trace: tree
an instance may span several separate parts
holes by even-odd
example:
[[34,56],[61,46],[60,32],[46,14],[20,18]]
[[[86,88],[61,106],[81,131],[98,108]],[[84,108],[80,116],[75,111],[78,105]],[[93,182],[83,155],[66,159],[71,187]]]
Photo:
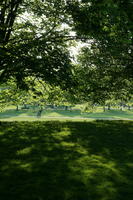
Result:
[[[112,0],[75,0],[71,1],[67,0],[16,0],[2,0],[0,4],[0,36],[1,40],[0,45],[0,82],[5,82],[10,78],[14,77],[19,88],[27,88],[26,81],[26,77],[35,77],[44,80],[52,85],[59,85],[64,89],[69,88],[75,90],[75,85],[78,91],[77,83],[80,80],[84,82],[82,86],[79,83],[82,95],[88,93],[96,102],[96,98],[101,98],[102,96],[108,96],[110,92],[114,92],[128,87],[132,83],[133,73],[132,69],[133,59],[133,24],[132,26],[133,16],[132,11],[133,7],[132,0],[120,0],[116,1]],[[88,42],[91,43],[91,48],[84,50],[84,60],[88,59],[87,66],[91,66],[88,71],[88,67],[82,67],[76,71],[79,75],[72,73],[73,64],[68,49],[71,40],[77,40]],[[70,35],[72,30],[76,31],[75,36]],[[80,62],[84,65],[84,61]],[[89,75],[89,82],[87,78]],[[86,84],[84,80],[88,81]]]
[[120,0],[116,1],[112,0],[100,0],[102,1],[94,0],[76,0],[72,1],[68,1],[68,5],[69,11],[73,18],[74,23],[74,29],[77,33],[77,35],[84,38],[86,37],[86,41],[91,39],[97,46],[100,52],[102,52],[102,57],[107,60],[106,57],[108,54],[108,59],[114,59],[115,63],[119,63],[119,66],[122,67],[122,72],[117,76],[120,77],[129,78],[133,78],[133,34],[133,4],[132,0]]
[[67,41],[70,36],[66,28],[62,28],[62,24],[67,22],[67,19],[65,9],[65,1],[61,0],[58,1],[54,0],[48,0],[44,1],[38,0],[29,1],[25,0],[19,1],[21,0],[16,1],[10,0],[3,0],[0,5],[0,40],[1,38],[0,47],[0,81],[4,82],[11,77],[15,77],[19,87],[24,88],[26,87],[25,82],[25,77],[31,76],[35,76],[45,80],[53,84],[59,84],[63,87],[68,87],[69,84],[72,84],[71,61],[68,49],[68,45]]
[[[13,79],[9,81],[5,84],[1,85],[0,90],[0,105],[1,109],[7,106],[11,105],[15,105],[17,110],[19,109],[17,108],[23,108],[27,109],[30,106],[34,108],[34,111],[39,110],[43,111],[44,107],[50,104],[52,106],[56,105],[57,106],[61,105],[67,106],[74,103],[74,99],[73,95],[66,90],[62,90],[60,86],[52,86],[42,80],[33,78],[34,77],[29,77],[26,79],[26,83],[29,87],[29,89],[28,91],[19,89],[17,86],[16,82]],[[30,81],[34,79],[34,83]]]
[[23,1],[21,0],[15,0],[17,1],[9,0],[1,0],[0,5],[0,42],[1,48],[6,45],[9,41],[13,27],[15,21],[18,13],[19,8]]
[[85,102],[87,101],[91,101],[94,103],[99,103],[104,105],[106,100],[109,100],[113,98],[116,99],[126,98],[128,100],[127,101],[131,99],[132,95],[132,88],[133,80],[130,78],[124,77],[120,75],[123,73],[123,66],[122,66],[112,58],[112,60],[107,54],[105,58],[103,54],[95,43],[93,43],[90,48],[86,47],[83,48],[78,57],[78,63],[76,67],[75,65],[75,74],[78,83],[77,92],[79,95],[79,99],[83,99],[81,100]]
[[16,106],[16,110],[19,110],[19,105],[23,105],[31,102],[31,97],[30,93],[25,90],[22,90],[18,88],[14,80],[12,79],[11,78],[8,82],[0,85],[0,107],[2,111],[4,108],[4,107],[12,105]]

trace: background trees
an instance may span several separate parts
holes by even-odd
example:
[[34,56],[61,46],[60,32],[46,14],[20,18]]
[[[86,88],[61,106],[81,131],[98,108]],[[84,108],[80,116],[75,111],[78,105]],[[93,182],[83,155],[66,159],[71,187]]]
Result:
[[95,0],[91,1],[82,0],[82,1],[75,0],[68,3],[69,10],[74,20],[73,27],[79,37],[83,39],[86,43],[86,47],[83,48],[78,59],[78,66],[76,70],[79,78],[79,83],[83,98],[91,98],[95,101],[101,101],[106,99],[111,98],[112,94],[115,98],[120,98],[125,95],[125,98],[130,98],[132,92],[133,78],[133,26],[132,22],[133,18],[133,2],[129,0],[127,1],[122,0],[116,1],[110,0],[106,1],[106,0],[99,1]]
[[95,102],[104,102],[104,101],[113,97],[115,99],[126,99],[130,100],[133,92],[132,87],[133,81],[131,77],[123,76],[123,66],[116,60],[112,57],[108,57],[108,56],[105,51],[105,53],[101,52],[97,45],[93,43],[92,42],[91,47],[84,47],[80,53],[78,57],[78,63],[76,67],[75,65],[75,73],[77,77],[78,85],[79,85],[78,90],[81,91],[81,95],[85,100],[90,99]]
[[[34,78],[42,80],[52,85],[60,85],[62,89],[70,89],[77,96],[82,99],[88,99],[88,97],[96,101],[101,101],[103,98],[108,99],[110,95],[115,95],[125,90],[128,96],[132,91],[131,87],[133,82],[133,72],[132,68],[133,60],[133,26],[132,24],[133,16],[132,12],[133,8],[132,0],[127,1],[123,0],[113,1],[115,0],[104,0],[100,1],[94,0],[75,0],[71,1],[59,0],[29,0],[2,0],[0,4],[0,82],[5,82],[12,77],[17,83],[18,88],[26,89],[30,88],[26,81],[27,77],[34,77],[31,82],[34,82]],[[78,59],[78,65],[74,67],[69,50],[70,45],[72,45],[71,41],[85,42],[86,46],[82,51]]]
[[39,79],[34,80],[31,85],[31,79],[32,81],[33,77],[28,77],[26,81],[26,85],[30,86],[28,91],[18,88],[16,83],[13,79],[9,81],[5,84],[2,84],[0,88],[0,110],[4,109],[4,107],[13,105],[16,106],[16,110],[19,110],[19,108],[26,109],[30,107],[36,110],[41,109],[42,111],[45,107],[50,106],[54,108],[54,106],[56,107],[61,106],[63,107],[71,105],[75,105],[79,101],[76,96],[75,96],[68,91],[66,90],[61,90],[63,89],[59,86],[54,86],[43,81]]
[[70,1],[69,6],[70,12],[73,17],[74,22],[73,24],[78,35],[88,39],[93,39],[93,40],[101,53],[103,58],[107,60],[106,58],[108,57],[108,61],[114,59],[115,63],[121,67],[122,67],[122,72],[118,76],[125,77],[129,77],[127,78],[133,77],[133,70],[132,66],[133,62],[133,23],[132,25],[133,17],[133,4],[132,0],[120,0],[116,1],[112,0],[104,0],[100,1],[94,0],[84,0],[80,1]]

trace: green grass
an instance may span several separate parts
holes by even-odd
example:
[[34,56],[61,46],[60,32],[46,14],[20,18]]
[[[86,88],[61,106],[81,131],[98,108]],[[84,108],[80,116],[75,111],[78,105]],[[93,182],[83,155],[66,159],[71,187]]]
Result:
[[0,122],[0,199],[3,200],[83,200],[133,200],[133,123],[130,121],[102,121],[83,122],[59,122],[55,121],[49,122]]
[[[81,111],[79,110],[63,111],[65,110],[44,110],[42,113],[41,120],[45,120],[48,118],[61,118],[59,119],[68,118],[81,118],[85,119],[94,118],[99,119],[97,118],[102,118],[109,119],[107,118],[118,119],[132,119],[133,121],[133,111],[128,111],[112,110],[104,112],[100,111],[102,110],[97,110],[97,111],[93,113],[91,112],[85,113],[81,113]],[[39,120],[39,118],[37,118],[37,109],[36,111],[31,109],[27,110],[21,110],[17,111],[14,109],[8,109],[0,113],[0,119],[3,120],[9,121],[10,120],[17,120],[19,121],[28,120],[32,121]]]

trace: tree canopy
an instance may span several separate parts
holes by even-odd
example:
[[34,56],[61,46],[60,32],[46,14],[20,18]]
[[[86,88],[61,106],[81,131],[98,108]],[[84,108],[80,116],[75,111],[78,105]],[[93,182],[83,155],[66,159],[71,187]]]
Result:
[[20,1],[15,1],[11,0],[7,1],[6,0],[1,2],[0,7],[0,48],[0,81],[6,81],[10,77],[15,77],[19,85],[23,87],[24,78],[30,75],[44,79],[46,81],[53,83],[62,84],[63,88],[70,80],[71,83],[71,62],[69,53],[68,48],[67,39],[69,35],[67,28],[63,28],[62,24],[66,22],[66,14],[64,10],[65,3],[62,0],[58,1],[53,0],[51,1],[32,0],[28,1],[24,0]]
[[112,0],[104,0],[100,1],[94,0],[76,0],[74,1],[70,1],[68,5],[69,7],[69,11],[73,18],[73,28],[76,32],[78,36],[83,39],[86,43],[86,47],[83,48],[78,58],[79,65],[77,68],[77,73],[81,81],[79,81],[80,88],[85,98],[92,97],[94,101],[99,101],[108,98],[113,94],[116,98],[120,98],[124,95],[129,97],[133,92],[132,88],[133,82],[133,22],[133,0],[120,0],[116,1]]
[[74,28],[79,36],[85,36],[89,39],[95,40],[95,43],[104,57],[105,60],[107,56],[111,60],[113,59],[123,67],[123,74],[119,74],[122,76],[133,77],[133,22],[132,24],[133,18],[133,0],[100,0],[102,1],[94,0],[76,0],[74,1],[70,1],[69,6],[70,12],[73,18],[74,23]]
[[[85,97],[87,92],[94,98],[102,93],[106,95],[113,92],[126,90],[128,94],[132,92],[131,86],[133,82],[133,23],[133,0],[120,0],[116,1],[112,0],[71,0],[2,0],[0,3],[0,82],[5,82],[11,78],[15,78],[19,88],[27,88],[25,79],[30,76],[43,80],[51,84],[60,85],[63,89],[70,88],[74,86],[74,91],[79,90]],[[80,42],[84,41],[86,44],[78,58],[78,67],[73,69],[72,61],[69,50],[71,42],[76,40]],[[74,31],[74,35],[72,35],[72,31]]]

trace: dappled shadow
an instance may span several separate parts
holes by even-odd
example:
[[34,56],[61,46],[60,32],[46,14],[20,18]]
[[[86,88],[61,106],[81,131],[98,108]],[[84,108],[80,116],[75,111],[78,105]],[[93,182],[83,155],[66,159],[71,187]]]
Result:
[[27,116],[27,110],[18,110],[18,111],[14,109],[8,109],[10,110],[5,110],[2,112],[0,112],[0,118],[3,119],[15,117],[18,117],[22,115],[22,114],[26,114]]
[[113,121],[95,121],[90,123],[84,122],[16,122],[0,123],[0,196],[2,200],[12,200],[16,199],[23,200],[53,200],[57,199],[68,200],[125,200],[125,195],[127,200],[133,199],[133,194],[132,190],[133,186],[133,132],[133,125],[131,122]]
[[79,118],[86,119],[84,118],[104,119],[133,119],[132,112],[128,111],[110,110],[106,110],[106,112],[82,112],[79,110],[48,110],[44,109],[41,114],[41,116],[38,116],[38,111],[36,110],[31,109],[27,110],[19,110],[17,111],[13,109],[9,109],[11,110],[6,110],[0,113],[0,119],[8,120],[18,117],[18,119],[24,118],[27,120],[31,118],[31,119],[36,120],[40,119],[40,118],[44,119],[52,117],[55,118],[71,118],[69,119],[76,118],[74,119]]
[[[31,117],[38,118],[38,111],[36,110],[19,110],[17,111],[13,109],[9,109],[11,110],[6,110],[0,113],[0,118],[3,119],[9,119],[13,117]],[[80,117],[81,115],[81,111],[79,110],[74,111],[74,112],[70,110],[45,110],[44,108],[43,112],[42,112],[40,117],[44,117],[44,118],[48,116],[53,117]]]

